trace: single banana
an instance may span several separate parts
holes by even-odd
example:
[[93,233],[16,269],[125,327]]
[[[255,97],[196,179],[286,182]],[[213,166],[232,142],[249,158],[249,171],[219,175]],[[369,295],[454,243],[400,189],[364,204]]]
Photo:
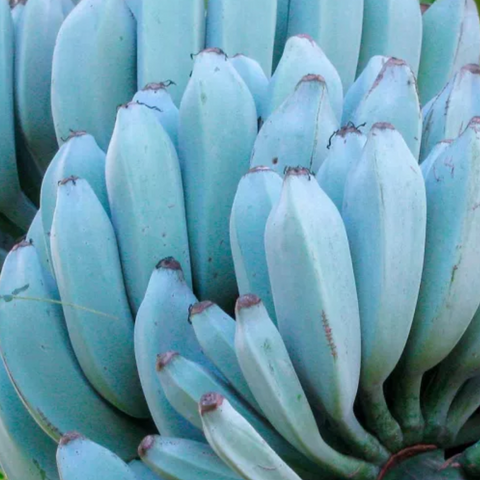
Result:
[[138,443],[146,434],[144,428],[107,404],[96,392],[83,374],[71,346],[57,291],[49,287],[35,249],[30,243],[22,242],[8,255],[0,277],[0,339],[1,353],[10,377],[18,394],[34,419],[51,438],[58,442],[64,433],[75,429],[83,432],[95,441],[107,447],[126,460],[134,459]]
[[418,0],[364,0],[363,28],[360,53],[357,74],[361,73],[373,56],[380,55],[402,59],[408,64],[416,77],[419,69],[423,29],[421,8]]
[[388,457],[388,453],[377,441],[364,430],[354,415],[353,404],[357,393],[360,371],[361,347],[360,323],[356,287],[346,231],[339,212],[333,203],[321,189],[308,170],[291,168],[286,173],[279,203],[272,210],[266,226],[265,239],[267,262],[279,329],[303,386],[314,404],[321,405],[345,440],[350,443],[357,454],[375,462],[384,462]]
[[249,294],[237,299],[236,312],[235,347],[242,371],[252,391],[269,421],[293,446],[313,461],[325,468],[325,472],[342,478],[375,479],[378,473],[378,468],[355,459],[341,455],[327,444],[320,435],[314,416],[280,334],[271,320],[259,297]]
[[235,472],[246,480],[301,480],[299,476],[281,459],[268,443],[242,415],[230,403],[225,397],[218,393],[208,393],[200,399],[199,405],[200,415],[205,433],[210,444],[219,457]]
[[342,117],[343,94],[342,82],[335,68],[322,50],[310,36],[301,33],[288,39],[281,59],[275,72],[270,81],[262,112],[264,121],[291,95],[302,78],[307,75],[319,75],[325,79],[332,108],[338,121]]
[[166,0],[125,0],[137,19],[137,84],[139,89],[143,89],[147,84],[169,81],[173,82],[170,89],[171,95],[176,105],[179,106],[191,72],[193,63],[192,56],[203,49],[205,44],[205,6],[203,0],[181,0],[174,2]]
[[62,2],[58,0],[29,0],[26,4],[16,32],[15,59],[15,100],[19,124],[24,136],[28,148],[41,170],[44,172],[57,150],[57,144],[51,109],[51,94],[52,60],[55,43],[59,29],[65,18]]
[[437,143],[431,150],[429,154],[425,159],[420,165],[423,177],[426,179],[429,173],[431,168],[435,163],[436,159],[446,150],[453,141],[454,140],[449,139],[443,140]]
[[239,478],[215,453],[210,446],[187,439],[174,438],[154,435],[150,435],[143,440],[138,450],[141,460],[154,472],[164,478],[171,480],[197,480],[209,478],[214,478],[220,480],[238,480]]
[[22,403],[15,390],[2,362],[0,363],[0,463],[4,471],[10,479],[33,480],[59,480],[55,462],[56,445],[35,422]]
[[234,0],[209,0],[207,16],[206,48],[221,48],[229,57],[239,53],[247,56],[257,61],[262,68],[266,76],[270,78],[272,71],[273,52],[275,39],[277,12],[277,0],[245,0],[241,2]]
[[169,92],[174,84],[168,83],[152,83],[148,84],[141,90],[136,93],[131,101],[146,105],[151,108],[169,136],[176,149],[178,149],[178,137],[179,115],[179,111],[177,107],[173,102],[172,98]]
[[238,183],[242,175],[247,171],[250,156],[257,132],[257,118],[254,100],[245,83],[222,52],[217,49],[208,49],[197,55],[191,79],[183,98],[180,110],[179,151],[185,195],[187,222],[195,292],[202,299],[209,299],[219,304],[222,308],[227,309],[237,290],[229,238],[229,217]]
[[364,0],[348,0],[340,2],[336,0],[290,0],[288,15],[288,37],[300,34],[309,34],[325,53],[339,73],[345,92],[355,80],[362,36],[362,24],[364,16]]
[[343,204],[345,184],[350,171],[360,160],[367,138],[359,129],[352,125],[347,125],[335,133],[327,147],[330,150],[315,176],[319,185],[329,197],[340,212]]
[[164,435],[171,437],[190,438],[196,440],[205,441],[201,431],[194,427],[179,414],[170,404],[158,380],[155,365],[156,357],[159,351],[165,351],[172,348],[201,364],[209,364],[196,339],[192,327],[188,324],[189,306],[197,302],[197,299],[186,282],[179,263],[170,257],[159,262],[153,272],[144,298],[136,317],[134,337],[136,362],[142,387],[150,412],[158,430]]
[[[85,375],[102,397],[127,414],[139,418],[148,418],[149,414],[138,377],[134,353],[134,326],[123,281],[121,265],[114,230],[106,213],[86,180],[70,177],[59,182],[56,207],[52,224],[51,247],[53,264],[70,339],[74,350]],[[70,304],[79,305],[84,309],[74,308]]]
[[480,53],[480,29],[477,8],[474,0],[438,0],[423,14],[423,34],[421,60],[418,76],[418,81],[421,101],[423,106],[434,97],[460,68],[469,63],[479,63]]
[[132,460],[128,465],[133,472],[137,480],[162,480],[160,476],[154,473],[154,471],[147,467],[147,465],[140,460]]
[[54,124],[58,144],[62,145],[69,136],[71,131],[86,131],[94,136],[101,149],[106,151],[114,126],[116,108],[131,99],[136,91],[135,21],[124,0],[82,0],[65,20],[59,31],[53,55],[51,100]]
[[57,451],[56,457],[59,475],[61,480],[137,480],[134,474],[128,466],[120,458],[107,448],[88,439],[76,432],[68,432],[61,439]]
[[406,345],[412,323],[419,292],[424,258],[427,212],[425,185],[418,162],[410,152],[400,133],[389,124],[377,123],[372,127],[360,160],[351,170],[346,182],[342,213],[348,237],[355,276],[360,311],[362,351],[360,385],[360,396],[368,428],[375,432],[383,444],[393,451],[401,450],[403,438],[399,425],[392,416],[387,405],[384,393],[384,383],[397,364]]
[[467,329],[480,303],[480,279],[477,274],[480,264],[480,246],[477,240],[480,236],[480,209],[480,158],[477,153],[480,146],[480,117],[475,117],[461,136],[452,143],[437,157],[426,178],[427,206],[427,224],[425,258],[420,292],[411,332],[395,377],[396,389],[393,404],[396,417],[412,442],[417,440],[423,426],[422,415],[420,409],[420,390],[423,375],[447,357]]
[[[402,60],[390,58],[383,66],[374,82],[358,104],[357,108],[352,112],[350,118],[344,117],[344,121],[350,121],[355,125],[364,125],[369,130],[376,122],[385,122],[390,123],[400,132],[415,158],[419,157],[422,132],[422,117],[415,77],[410,67]],[[402,109],[397,107],[401,101]]]
[[256,410],[259,415],[263,416],[262,410],[255,399],[243,375],[239,365],[235,351],[234,339],[235,337],[235,320],[229,316],[213,303],[208,301],[205,301],[191,306],[189,310],[189,321],[192,325],[198,342],[202,350],[209,359],[213,362],[229,382],[236,392]]
[[250,162],[250,167],[268,166],[281,175],[287,167],[300,166],[314,171],[318,170],[327,155],[329,140],[334,132],[339,128],[338,121],[332,108],[326,82],[322,76],[309,74],[302,78],[292,94],[270,115],[261,128],[254,145]]
[[420,159],[425,159],[437,143],[445,139],[455,138],[461,134],[473,117],[480,114],[480,65],[469,64],[462,67],[442,90],[438,96],[434,98],[429,106],[425,106],[422,141]]
[[242,177],[239,183],[233,205],[230,218],[230,239],[237,281],[240,294],[255,293],[262,299],[271,317],[275,322],[275,311],[268,272],[264,243],[265,229],[268,217],[273,207],[279,201],[282,184],[282,180],[280,176],[268,168],[259,166],[252,169]]

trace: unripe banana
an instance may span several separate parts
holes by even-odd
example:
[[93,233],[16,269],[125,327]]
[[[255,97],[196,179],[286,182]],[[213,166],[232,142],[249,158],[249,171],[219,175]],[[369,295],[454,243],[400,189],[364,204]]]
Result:
[[192,56],[204,48],[205,40],[205,6],[203,0],[180,0],[173,2],[166,0],[126,0],[137,21],[137,81],[138,89],[143,89],[147,84],[161,82],[172,81],[170,92],[174,102],[179,107],[184,92],[188,82],[193,63]]
[[474,0],[438,0],[423,14],[423,32],[421,61],[418,76],[418,81],[421,101],[423,105],[431,100],[460,68],[469,63],[479,63],[480,52],[480,28],[477,9]]
[[[415,77],[410,67],[402,59],[390,58],[383,66],[373,83],[349,118],[344,117],[344,121],[350,121],[355,125],[364,125],[369,130],[376,122],[385,122],[390,123],[400,132],[415,158],[418,160],[422,133],[422,117]],[[401,102],[402,108],[397,108]]]
[[76,432],[68,432],[60,440],[56,456],[58,470],[61,480],[137,480],[135,475],[128,466],[116,455],[111,451],[101,445],[89,440]]
[[52,112],[58,145],[62,145],[69,136],[71,131],[86,131],[94,136],[101,149],[106,151],[114,126],[116,108],[132,98],[136,90],[135,21],[123,0],[86,0],[80,2],[63,23],[58,34],[53,57],[52,76]]
[[480,114],[480,66],[472,64],[462,67],[442,90],[438,96],[433,99],[430,105],[425,107],[422,141],[420,159],[425,159],[437,143],[445,139],[455,138],[461,134],[473,117]]
[[364,14],[364,0],[326,0],[322,1],[314,0],[290,0],[288,15],[288,37],[300,34],[309,34],[325,53],[339,73],[345,92],[355,80],[362,36],[362,25]]
[[429,154],[426,158],[420,165],[423,177],[426,179],[432,167],[435,163],[436,159],[449,147],[453,140],[442,140],[435,145],[432,149]]
[[203,365],[210,365],[202,351],[196,339],[192,328],[188,323],[189,306],[197,302],[197,298],[193,294],[186,282],[179,263],[170,257],[159,262],[153,272],[144,298],[136,317],[134,338],[136,362],[144,394],[153,419],[159,431],[165,436],[174,437],[190,438],[196,440],[205,441],[201,431],[194,427],[174,410],[167,399],[157,377],[155,362],[158,353],[173,348],[183,354]]
[[140,460],[134,460],[128,463],[130,468],[136,476],[136,480],[161,480],[161,477],[157,475],[154,471],[147,467],[147,465]]
[[117,410],[109,406],[95,391],[82,372],[71,346],[57,291],[51,288],[46,281],[34,247],[25,242],[15,248],[6,259],[0,278],[0,337],[1,353],[9,374],[20,397],[34,419],[48,435],[58,442],[63,433],[76,429],[83,432],[95,441],[105,446],[128,461],[135,456],[138,443],[145,435],[145,430]]
[[150,435],[143,440],[139,448],[139,455],[142,461],[160,476],[170,479],[181,480],[197,480],[209,478],[214,478],[220,480],[238,480],[239,478],[215,453],[210,446],[203,443],[196,442],[191,440]]
[[229,57],[239,53],[258,61],[268,79],[271,76],[274,44],[275,38],[277,14],[277,0],[245,0],[241,2],[234,0],[209,0],[207,17],[206,48],[221,48]]
[[210,299],[226,309],[236,295],[236,283],[230,249],[229,228],[229,217],[238,183],[242,175],[247,171],[250,156],[257,131],[257,116],[253,98],[246,85],[222,52],[217,49],[209,49],[200,53],[196,58],[191,80],[184,95],[180,109],[179,150],[185,195],[187,222],[195,292],[202,299]]
[[230,218],[230,238],[236,276],[240,294],[256,293],[262,299],[271,317],[275,322],[275,311],[268,272],[264,240],[266,223],[273,206],[279,201],[282,185],[282,180],[280,176],[266,167],[256,167],[243,176],[239,183],[233,205]]
[[251,167],[267,166],[281,174],[289,167],[298,166],[317,171],[327,155],[329,140],[333,134],[339,127],[337,119],[333,111],[326,83],[323,77],[316,75],[307,75],[300,80],[294,91],[269,117],[262,126],[254,145],[250,163]]
[[[123,282],[122,271],[114,231],[106,213],[86,180],[70,177],[59,182],[56,207],[52,224],[51,247],[53,264],[61,298],[65,304],[63,309],[71,342],[83,371],[96,390],[106,399],[122,411],[134,417],[148,418],[149,414],[143,395],[135,364],[133,331],[134,327]],[[79,305],[90,310],[71,308],[71,304]]]
[[293,93],[299,81],[306,75],[312,74],[321,76],[325,79],[332,108],[338,121],[342,117],[343,94],[342,82],[335,68],[319,46],[315,42],[312,38],[304,34],[288,38],[282,57],[276,70],[270,81],[262,115],[265,120]]
[[361,73],[371,58],[376,55],[384,55],[390,57],[395,57],[403,60],[410,66],[416,77],[419,69],[423,30],[421,9],[418,0],[364,0],[363,28],[360,53],[357,74]]
[[274,208],[268,219],[265,235],[267,261],[279,328],[302,384],[313,402],[321,405],[343,437],[361,455],[381,463],[388,455],[381,445],[363,429],[353,414],[353,405],[359,383],[361,346],[359,311],[353,270],[346,232],[338,210],[306,169],[290,169],[286,175],[279,203]]
[[425,186],[419,165],[401,136],[390,124],[376,123],[371,130],[360,160],[352,169],[346,181],[342,213],[348,237],[357,288],[361,322],[362,357],[361,362],[360,393],[368,426],[389,449],[396,452],[402,448],[402,432],[390,413],[383,393],[384,383],[397,364],[406,345],[416,307],[423,267],[427,211]]
[[188,284],[191,285],[190,259],[182,182],[178,157],[172,142],[166,131],[158,121],[153,110],[147,106],[131,102],[118,110],[114,132],[106,155],[106,180],[109,202],[112,214],[112,223],[115,229],[126,287],[132,310],[136,313],[143,299],[152,272],[159,259],[172,256],[180,262]]
[[317,173],[316,178],[320,186],[333,202],[339,211],[341,211],[343,203],[345,184],[350,171],[360,160],[363,148],[367,139],[358,128],[352,125],[347,125],[335,133],[328,146],[329,152]]

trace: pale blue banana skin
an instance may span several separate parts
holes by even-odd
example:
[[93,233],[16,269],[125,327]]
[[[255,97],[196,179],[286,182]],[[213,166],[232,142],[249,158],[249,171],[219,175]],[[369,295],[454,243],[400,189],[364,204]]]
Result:
[[118,106],[130,100],[136,92],[136,28],[134,18],[123,0],[82,0],[67,17],[59,31],[53,55],[51,100],[54,124],[58,144],[62,145],[69,136],[71,131],[86,131],[94,136],[101,149],[106,151],[114,127],[116,110]]
[[[334,0],[290,0],[288,19],[288,37],[299,34],[309,34],[322,49],[333,64],[340,76],[345,92],[355,80],[362,36],[362,26],[364,14],[364,0],[346,0],[342,1]],[[417,0],[409,0],[413,3]]]
[[229,57],[240,53],[257,61],[268,78],[271,76],[277,17],[277,0],[245,0],[241,2],[234,0],[209,0],[208,5],[206,35],[206,48],[221,48]]
[[162,477],[153,472],[147,465],[140,460],[132,460],[128,465],[133,472],[137,480],[162,480]]
[[373,56],[380,55],[402,59],[408,64],[416,76],[419,70],[423,27],[420,5],[418,0],[364,0],[363,30],[357,74],[360,74]]
[[133,102],[142,103],[154,108],[153,111],[169,136],[174,146],[178,151],[178,138],[179,116],[179,111],[177,106],[173,102],[170,91],[173,87],[173,85],[153,83],[146,85],[144,88],[136,93],[132,100]]
[[241,54],[237,54],[232,57],[229,60],[248,87],[254,99],[257,111],[257,117],[261,119],[262,115],[263,106],[267,92],[269,80],[262,69],[259,63],[253,59]]
[[[415,158],[418,160],[420,149],[422,133],[422,116],[415,77],[410,67],[402,60],[390,58],[384,65],[373,83],[349,118],[344,118],[344,120],[353,122],[356,126],[365,124],[367,131],[377,122],[389,122],[400,132]],[[401,104],[402,108],[397,107]]]
[[77,433],[68,433],[63,436],[57,449],[56,458],[60,480],[137,480],[135,475],[128,466],[120,458],[107,448],[88,439]]
[[389,57],[379,55],[371,58],[356,80],[345,93],[342,116],[342,126],[348,123],[356,109],[375,81],[386,62],[389,60]]
[[217,50],[205,50],[196,57],[193,73],[180,107],[179,153],[184,189],[194,289],[199,298],[213,301],[226,309],[236,295],[237,290],[229,236],[229,216],[240,177],[248,170],[250,156],[257,132],[257,116],[254,100],[248,88],[224,54]]
[[389,124],[380,123],[373,126],[360,159],[347,177],[342,213],[348,237],[357,287],[361,324],[362,357],[361,361],[360,394],[369,426],[378,436],[382,443],[392,450],[399,451],[402,445],[402,435],[399,426],[390,414],[383,391],[384,383],[397,364],[406,345],[415,312],[422,275],[425,245],[427,210],[425,185],[419,166],[399,132]]
[[71,135],[67,141],[61,146],[46,170],[41,187],[40,198],[40,207],[45,243],[50,265],[50,271],[54,274],[51,258],[50,236],[57,197],[58,182],[70,176],[75,176],[86,179],[106,212],[110,215],[110,207],[108,201],[105,179],[105,154],[98,146],[93,136],[80,131]]
[[0,280],[0,295],[10,295],[17,290],[19,297],[32,298],[32,300],[13,299],[9,302],[0,301],[0,344],[2,357],[18,394],[34,419],[51,438],[58,442],[64,433],[75,429],[80,430],[93,439],[127,460],[134,458],[139,441],[146,435],[145,430],[101,399],[83,374],[71,346],[61,306],[51,302],[59,302],[57,289],[51,289],[46,281],[34,246],[24,244],[9,254],[3,268]]
[[474,0],[438,0],[423,14],[423,31],[422,52],[418,80],[421,103],[425,104],[438,94],[451,77],[463,66],[470,63],[479,63],[480,57],[480,26],[478,21],[477,10]]
[[10,479],[33,480],[59,480],[55,462],[56,445],[35,422],[19,398],[13,386],[2,362],[0,362],[0,463],[4,472]]
[[480,117],[475,117],[465,132],[438,156],[426,177],[427,207],[427,225],[425,259],[420,292],[411,332],[396,375],[397,392],[395,396],[394,407],[397,418],[403,427],[414,432],[420,429],[422,421],[419,402],[420,384],[423,374],[446,358],[460,339],[469,325],[480,303],[480,279],[477,272],[480,267],[480,247],[478,243],[480,236],[480,218],[477,206],[480,202],[480,159],[478,152],[480,145]]
[[443,140],[437,143],[431,150],[429,154],[425,159],[420,165],[423,177],[426,179],[432,166],[434,165],[436,160],[449,146],[454,140],[447,139],[449,140]]
[[209,364],[196,340],[193,329],[188,323],[188,316],[189,306],[198,301],[187,284],[177,262],[167,260],[161,262],[153,272],[144,299],[136,316],[134,337],[136,361],[142,387],[150,412],[157,428],[163,435],[174,437],[190,438],[196,440],[205,441],[201,431],[194,427],[173,409],[166,397],[157,377],[155,362],[158,353],[173,348],[202,364]]
[[14,103],[13,99],[14,91],[14,27],[8,2],[2,1],[0,7],[0,176],[1,180],[0,197],[0,211],[23,230],[27,230],[36,213],[36,209],[20,189],[16,159],[14,115]]
[[190,257],[184,199],[179,161],[174,145],[166,131],[158,121],[154,111],[146,106],[131,102],[118,110],[114,132],[106,155],[106,181],[108,196],[112,214],[112,223],[115,229],[126,287],[132,309],[136,314],[143,299],[152,272],[159,260],[171,255],[181,264],[187,283],[191,286],[191,274]]
[[382,461],[389,456],[377,442],[364,431],[353,414],[353,405],[359,384],[361,349],[360,322],[356,288],[347,235],[339,211],[306,169],[292,169],[286,174],[279,203],[272,210],[267,223],[265,235],[266,254],[278,325],[290,356],[304,388],[314,404],[320,404],[347,441],[362,454],[376,461]]
[[261,129],[254,144],[250,163],[250,167],[267,166],[281,175],[289,167],[299,166],[307,168],[313,171],[317,171],[327,156],[329,140],[334,132],[339,128],[338,120],[332,108],[326,83],[322,76],[314,75],[307,75],[300,80],[294,91],[266,120]]
[[254,293],[262,299],[271,317],[275,321],[275,311],[269,277],[264,240],[266,224],[273,206],[277,204],[280,197],[282,186],[282,178],[278,174],[266,167],[256,167],[243,176],[238,186],[230,217],[230,238],[236,276],[240,295]]
[[259,415],[263,416],[263,412],[254,397],[242,373],[235,350],[235,320],[224,312],[216,305],[208,301],[193,305],[190,309],[189,320],[193,327],[198,342],[202,350],[221,372],[229,382],[236,392],[254,408]]
[[126,0],[137,21],[137,83],[138,89],[143,89],[147,84],[163,82],[170,80],[176,84],[170,87],[170,92],[176,105],[179,106],[184,92],[188,82],[193,63],[192,56],[203,50],[205,43],[205,9],[204,0],[180,0],[173,2],[166,0]]
[[262,113],[264,121],[291,95],[302,78],[306,75],[312,74],[321,76],[325,79],[332,108],[338,120],[342,117],[343,94],[342,82],[338,73],[333,65],[322,50],[309,35],[297,35],[288,39],[283,55],[275,72],[270,81]]
[[16,31],[15,80],[15,100],[19,124],[24,136],[28,148],[41,170],[44,172],[57,150],[57,143],[51,109],[51,95],[52,61],[56,37],[65,17],[62,2],[57,0],[27,0],[20,22]]
[[148,418],[149,414],[138,376],[134,353],[134,325],[127,299],[114,229],[105,211],[86,180],[82,179],[73,179],[59,185],[51,235],[51,248],[54,271],[62,301],[94,310],[96,312],[86,311],[65,305],[63,309],[72,345],[84,373],[101,396],[125,413],[137,418]]
[[366,142],[367,138],[360,130],[352,126],[346,126],[336,133],[331,142],[329,152],[316,174],[316,179],[320,186],[333,202],[339,211],[341,211],[343,203],[345,184],[350,170],[355,167],[360,160],[363,148]]
[[220,480],[236,480],[240,478],[218,457],[209,445],[186,439],[173,438],[166,436],[151,435],[145,438],[139,448],[139,452],[141,459],[149,468],[160,476],[168,480],[198,480],[212,478]]
[[291,0],[277,0],[277,14],[276,27],[274,47],[273,58],[273,71],[275,70],[283,54],[284,49],[288,36],[288,14]]
[[19,23],[24,10],[25,6],[23,3],[19,2],[20,3],[15,3],[15,4],[11,9],[11,13],[14,26],[15,30],[17,27],[18,23]]
[[474,116],[480,115],[480,66],[472,64],[462,67],[432,102],[430,106],[425,106],[422,141],[420,159],[425,159],[436,144],[444,139],[455,138],[461,134]]

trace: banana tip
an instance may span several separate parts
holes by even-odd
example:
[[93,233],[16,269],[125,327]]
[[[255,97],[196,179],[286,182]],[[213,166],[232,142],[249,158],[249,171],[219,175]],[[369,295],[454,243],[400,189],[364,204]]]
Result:
[[157,356],[156,365],[156,371],[160,371],[172,361],[175,357],[179,355],[178,352],[173,351],[169,351],[164,353]]
[[214,304],[214,303],[210,301],[204,301],[193,304],[189,308],[189,319],[194,316],[202,313],[206,310],[215,305]]
[[77,440],[85,439],[85,437],[81,434],[75,431],[70,431],[72,432],[68,432],[62,436],[59,442],[60,447],[61,446],[65,446],[74,441]]
[[462,67],[462,71],[470,72],[471,73],[475,75],[476,75],[480,74],[480,65],[471,63],[473,64],[468,64]]
[[62,186],[66,185],[71,182],[75,186],[78,179],[79,181],[79,177],[75,176],[71,176],[61,180],[58,182],[58,186]]
[[153,446],[155,442],[155,436],[153,435],[149,435],[143,439],[138,448],[138,453],[140,458],[144,457],[147,453]]
[[309,178],[312,174],[310,170],[306,168],[301,166],[296,166],[298,167],[286,167],[285,172],[285,178],[293,176],[298,176],[300,177],[304,176]]
[[156,269],[164,269],[171,270],[182,271],[181,265],[180,264],[175,258],[171,257],[167,257],[161,260],[160,261],[156,266]]
[[222,405],[224,398],[221,394],[213,392],[205,394],[201,397],[199,404],[199,413],[203,416],[204,414],[215,410]]
[[236,303],[236,309],[237,311],[243,309],[252,307],[260,304],[261,300],[257,295],[253,294],[247,294],[238,298],[237,302]]
[[11,250],[12,252],[17,250],[21,248],[29,247],[33,246],[33,242],[31,240],[27,240],[25,239],[21,241],[13,246]]

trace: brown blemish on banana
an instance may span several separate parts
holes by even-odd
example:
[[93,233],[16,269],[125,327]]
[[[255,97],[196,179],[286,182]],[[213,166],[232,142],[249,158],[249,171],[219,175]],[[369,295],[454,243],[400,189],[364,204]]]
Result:
[[72,442],[76,440],[85,440],[85,437],[81,434],[75,431],[71,431],[62,436],[59,442],[60,447],[61,446],[65,446]]
[[224,398],[221,394],[213,392],[205,394],[201,397],[199,404],[199,412],[202,416],[206,413],[214,411],[222,405]]
[[334,342],[333,337],[332,330],[329,324],[328,318],[325,312],[325,311],[322,310],[322,323],[326,337],[328,345],[330,349],[332,357],[333,357],[335,361],[338,357],[338,354],[336,346]]
[[79,180],[79,177],[75,176],[70,176],[58,182],[58,186],[62,186],[66,185],[71,182],[74,186],[76,185],[76,181]]

